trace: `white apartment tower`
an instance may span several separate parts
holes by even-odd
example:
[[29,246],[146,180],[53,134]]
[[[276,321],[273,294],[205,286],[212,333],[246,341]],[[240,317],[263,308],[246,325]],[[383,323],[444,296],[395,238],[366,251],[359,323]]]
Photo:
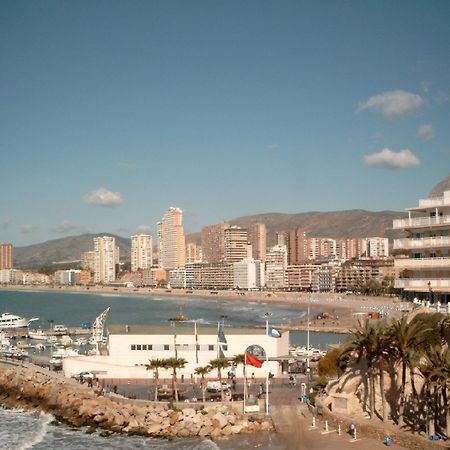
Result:
[[140,234],[131,236],[131,271],[135,272],[140,269],[146,269],[152,267],[153,253],[153,240],[151,235],[147,234]]
[[181,209],[172,207],[165,213],[162,219],[158,224],[159,250],[159,266],[165,269],[171,269],[180,268],[185,266],[185,239],[184,230],[182,222],[182,217],[183,213]]
[[116,263],[118,254],[116,245],[115,244],[115,237],[103,236],[94,238],[94,250],[95,254],[94,259],[94,282],[106,284],[115,280],[116,270]]
[[436,196],[419,201],[419,206],[408,209],[408,218],[393,221],[393,230],[402,230],[408,234],[406,238],[394,239],[395,261],[395,268],[400,270],[400,278],[395,281],[395,287],[403,289],[404,295],[411,300],[416,297],[423,300],[427,300],[431,303],[448,303],[450,299],[450,189]]

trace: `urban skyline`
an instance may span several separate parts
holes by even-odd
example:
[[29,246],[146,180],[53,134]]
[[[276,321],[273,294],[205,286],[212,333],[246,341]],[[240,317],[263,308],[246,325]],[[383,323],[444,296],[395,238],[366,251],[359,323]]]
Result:
[[0,218],[0,241],[22,246],[70,235],[108,231],[127,236],[140,232],[156,234],[154,225],[172,203],[184,208],[186,233],[199,230],[205,225],[256,213],[275,212],[289,213],[356,209],[400,211],[427,196],[435,184],[447,175],[450,161],[450,68],[448,58],[450,52],[449,1],[348,2],[237,2],[213,3],[205,1],[133,2],[99,1],[82,4],[66,1],[27,2],[18,0],[0,3],[0,92],[3,107],[0,112],[2,164],[0,188],[4,193]]

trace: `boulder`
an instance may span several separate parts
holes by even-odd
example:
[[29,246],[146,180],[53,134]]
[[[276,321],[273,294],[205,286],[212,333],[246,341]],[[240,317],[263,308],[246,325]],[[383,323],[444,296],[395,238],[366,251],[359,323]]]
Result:
[[224,428],[228,423],[227,417],[222,413],[218,412],[213,416],[212,421],[212,423],[215,429],[216,428]]

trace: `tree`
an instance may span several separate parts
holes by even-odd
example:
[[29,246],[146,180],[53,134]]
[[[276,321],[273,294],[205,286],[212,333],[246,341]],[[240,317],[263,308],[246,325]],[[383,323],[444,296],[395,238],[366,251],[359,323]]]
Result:
[[204,404],[206,401],[206,392],[205,375],[209,373],[212,369],[212,367],[208,365],[207,366],[201,367],[197,367],[195,370],[195,374],[200,375],[201,375],[202,381],[201,379],[202,394],[202,399]]
[[223,358],[218,358],[209,362],[211,369],[217,369],[220,386],[221,395],[221,399],[223,402],[223,395],[222,378],[221,373],[222,375],[222,370],[230,366],[230,362],[227,359]]
[[177,380],[177,369],[181,369],[184,368],[187,363],[186,359],[182,358],[172,357],[174,358],[169,358],[165,360],[164,361],[164,368],[168,369],[172,369],[172,382],[173,390],[175,398],[175,402],[178,403],[179,399],[178,397]]
[[237,367],[240,364],[244,365],[243,366],[243,374],[245,377],[244,369],[245,371],[245,355],[243,354],[237,354],[239,355],[235,355],[231,362],[231,363]]
[[161,368],[165,368],[166,366],[165,360],[161,359],[151,359],[149,364],[146,364],[146,369],[149,370],[153,370],[155,374],[155,393],[154,400],[157,401],[158,399],[158,393],[159,373],[159,369]]
[[422,351],[426,342],[427,333],[431,331],[424,321],[419,320],[415,320],[408,322],[407,317],[403,316],[402,318],[392,324],[388,332],[389,338],[391,342],[390,346],[392,354],[401,365],[401,386],[400,401],[398,419],[398,425],[402,428],[404,421],[404,409],[406,398],[406,373],[409,367],[412,383],[414,375],[414,367],[416,367],[418,362],[418,352]]

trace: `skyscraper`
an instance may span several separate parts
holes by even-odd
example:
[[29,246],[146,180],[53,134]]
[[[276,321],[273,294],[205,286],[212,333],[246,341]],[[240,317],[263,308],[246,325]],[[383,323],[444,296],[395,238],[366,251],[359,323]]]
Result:
[[236,262],[241,261],[249,256],[248,253],[249,249],[248,234],[247,229],[235,226],[229,228],[224,230],[225,244],[225,262]]
[[202,228],[201,235],[202,261],[212,263],[224,261],[225,257],[225,230],[231,226],[226,223],[218,223],[220,224],[209,225]]
[[165,213],[162,219],[158,224],[159,250],[159,266],[165,269],[173,269],[185,266],[185,238],[182,220],[183,213],[181,209],[172,207]]
[[8,243],[9,244],[0,244],[0,270],[3,269],[12,269],[13,267],[13,248],[12,244]]
[[144,269],[152,267],[153,253],[153,240],[151,235],[143,234],[138,235],[133,235],[131,238],[131,271],[134,272],[140,269]]
[[262,261],[266,261],[267,239],[267,232],[266,225],[262,223],[257,223],[248,227],[248,240],[252,247],[252,255],[253,259]]
[[115,245],[115,237],[103,236],[94,238],[94,250],[95,254],[94,261],[94,283],[101,283],[105,284],[115,280],[116,273],[117,249]]

